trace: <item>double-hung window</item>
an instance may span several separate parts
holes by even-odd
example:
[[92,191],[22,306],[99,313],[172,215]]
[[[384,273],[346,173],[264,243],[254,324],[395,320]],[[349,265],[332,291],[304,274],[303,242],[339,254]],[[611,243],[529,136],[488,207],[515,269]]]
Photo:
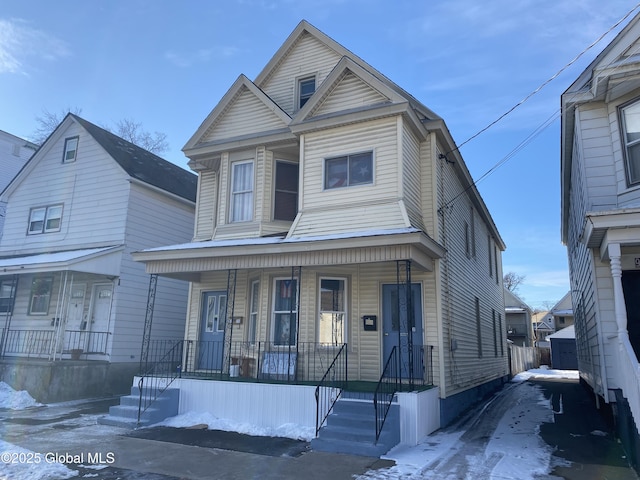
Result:
[[298,109],[302,108],[313,94],[314,94],[316,87],[315,77],[306,77],[298,80],[297,90],[298,92]]
[[250,344],[255,344],[256,340],[258,317],[259,306],[260,290],[260,280],[256,280],[251,283],[251,294],[250,301],[247,340]]
[[65,139],[63,158],[63,163],[68,163],[76,161],[79,137],[75,137],[70,137]]
[[287,278],[285,279],[275,279],[274,284],[273,319],[273,341],[275,346],[287,346],[296,344],[297,330],[297,279],[293,278]]
[[15,284],[14,279],[10,278],[8,279],[0,280],[0,313],[11,313],[12,311],[15,294]]
[[324,188],[329,189],[373,183],[373,156],[372,152],[360,153],[325,159],[325,171]]
[[244,222],[253,220],[253,205],[254,201],[253,197],[254,185],[254,166],[253,161],[234,162],[232,165],[231,186],[231,205],[230,222]]
[[320,298],[319,302],[320,306],[318,333],[318,342],[324,346],[335,346],[342,345],[345,341],[345,328],[346,308],[345,295],[346,291],[345,286],[346,282],[345,279],[322,278],[320,281]]
[[61,205],[50,205],[52,206],[40,207],[31,209],[29,221],[28,234],[30,235],[54,232],[60,231],[63,206]]
[[623,127],[622,132],[623,137],[622,140],[625,147],[625,159],[628,184],[633,185],[640,183],[640,101],[637,101],[621,109],[621,115]]
[[48,312],[52,289],[53,279],[52,277],[43,277],[39,278],[34,278],[31,289],[31,296],[29,306],[29,315],[46,315]]

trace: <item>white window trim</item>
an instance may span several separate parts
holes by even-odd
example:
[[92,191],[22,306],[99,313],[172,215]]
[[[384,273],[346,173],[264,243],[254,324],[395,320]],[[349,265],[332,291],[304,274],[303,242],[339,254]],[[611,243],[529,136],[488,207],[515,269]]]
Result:
[[[32,280],[32,285],[29,296],[28,314],[36,316],[43,316],[48,315],[49,308],[53,291],[53,277],[37,277]],[[49,288],[48,299],[45,311],[33,311],[34,298],[33,283],[39,280],[46,281],[49,283]]]
[[[71,163],[76,161],[79,143],[79,136],[74,136],[72,137],[68,137],[65,139],[63,155],[62,163]],[[68,149],[68,146],[71,141],[75,141],[75,150]],[[67,157],[68,152],[73,151],[73,157],[69,159]]]
[[[298,300],[297,296],[299,295],[299,277],[292,277],[274,277],[272,281],[272,291],[271,296],[272,300],[271,309],[271,317],[270,340],[274,348],[285,348],[296,345],[298,331],[294,337],[294,341],[291,345],[287,344],[276,344],[275,334],[276,326],[276,315],[283,313],[294,313],[296,320],[296,328],[298,321]],[[296,291],[291,293],[296,295],[296,300],[293,305],[293,310],[275,310],[277,286],[279,280],[295,280],[296,284]]]
[[[255,214],[255,172],[256,168],[255,161],[251,159],[235,161],[230,163],[230,175],[229,198],[229,223],[240,223],[253,221]],[[233,189],[235,174],[235,167],[242,164],[248,164],[252,164],[252,181],[251,190],[241,191],[235,192]],[[235,214],[234,209],[234,195],[251,192],[251,210],[250,219],[246,220],[235,220],[234,217]]]
[[317,90],[318,86],[318,80],[317,73],[301,76],[296,78],[295,83],[294,111],[298,111],[305,106],[300,106],[301,98],[301,84],[306,81],[313,79],[314,81],[314,92],[306,99],[305,105]]
[[[56,205],[51,205],[39,207],[35,207],[30,210],[27,231],[27,235],[35,235],[58,232],[61,230],[63,213],[63,204],[54,204]],[[32,225],[35,212],[44,211],[44,217],[42,221],[42,228],[38,230],[32,230]],[[47,224],[51,219],[59,218],[59,224],[57,228],[47,228]],[[50,214],[53,210],[58,208],[60,209],[60,213],[59,217],[52,217]]]
[[[331,348],[346,343],[348,328],[348,313],[349,309],[348,304],[348,279],[345,277],[321,276],[318,280],[318,313],[316,329],[317,330],[316,339],[320,347]],[[322,280],[337,280],[342,281],[344,286],[343,299],[344,304],[343,306],[344,310],[340,312],[338,311],[325,311],[328,313],[343,313],[344,317],[343,323],[342,342],[338,345],[334,345],[325,343],[321,343],[320,336],[320,316],[323,311],[321,305]]]
[[[258,323],[260,307],[260,279],[255,279],[250,282],[250,287],[249,291],[250,293],[249,305],[248,309],[249,313],[247,325],[247,342],[253,346],[257,341],[258,335]],[[257,288],[257,304],[254,306],[254,292]],[[252,328],[253,330],[253,338],[251,338],[252,334]]]

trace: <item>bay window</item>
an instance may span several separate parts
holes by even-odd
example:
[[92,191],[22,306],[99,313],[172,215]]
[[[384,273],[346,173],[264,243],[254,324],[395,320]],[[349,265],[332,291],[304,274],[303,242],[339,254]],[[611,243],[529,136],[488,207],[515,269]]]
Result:
[[321,345],[328,346],[336,346],[345,343],[345,320],[346,316],[345,287],[346,282],[344,279],[322,278],[320,281],[320,298],[319,302],[320,306],[318,332],[318,341]]

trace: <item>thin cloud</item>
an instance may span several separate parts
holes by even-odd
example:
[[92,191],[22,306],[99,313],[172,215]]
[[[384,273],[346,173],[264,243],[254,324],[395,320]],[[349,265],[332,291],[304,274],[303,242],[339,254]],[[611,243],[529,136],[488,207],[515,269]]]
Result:
[[228,58],[235,56],[239,52],[239,48],[228,46],[209,49],[200,49],[196,51],[188,52],[179,52],[172,50],[165,52],[165,59],[176,66],[183,68],[194,66],[192,65],[207,63],[213,59]]
[[45,32],[31,27],[26,21],[19,19],[0,19],[0,73],[19,74],[28,75],[30,68],[29,61],[34,60],[43,60],[51,62],[71,55],[70,49],[65,42]]

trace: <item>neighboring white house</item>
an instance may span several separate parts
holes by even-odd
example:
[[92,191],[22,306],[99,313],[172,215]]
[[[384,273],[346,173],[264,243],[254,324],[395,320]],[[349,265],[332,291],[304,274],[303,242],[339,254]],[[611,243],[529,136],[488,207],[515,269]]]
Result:
[[505,321],[507,332],[507,338],[512,341],[515,345],[523,347],[532,347],[534,342],[533,336],[532,312],[530,307],[520,298],[514,293],[505,288],[504,292],[505,302]]
[[[16,136],[0,130],[0,194],[37,149],[37,145]],[[0,239],[2,235],[6,206],[5,202],[0,201]]]
[[637,15],[628,24],[566,91],[562,96],[562,148],[561,152],[562,196],[562,241],[567,245],[571,280],[571,291],[578,355],[578,364],[581,377],[594,391],[600,401],[615,405],[616,425],[632,461],[637,465],[638,428],[640,424],[640,366],[637,359],[640,347],[640,19]]
[[[397,378],[404,389],[432,386],[430,405],[412,409],[421,419],[404,422],[403,439],[411,427],[421,435],[448,423],[485,394],[500,387],[508,376],[501,255],[505,245],[443,120],[373,67],[303,20],[253,81],[241,74],[184,147],[191,168],[200,175],[193,243],[148,249],[135,254],[150,274],[191,280],[191,292],[180,387],[180,410],[207,409],[248,422],[316,424],[316,404],[312,393],[322,376],[348,378],[348,388],[374,389],[380,380],[390,389],[390,377]],[[308,383],[312,392],[287,402],[267,381],[289,381],[299,385],[277,390],[291,400]],[[226,374],[246,376],[243,384],[186,379],[196,375],[227,379]],[[344,371],[334,371],[335,362],[344,362]]]
[[131,258],[131,251],[192,239],[197,178],[191,173],[98,127],[75,115],[69,113],[4,191],[0,199],[7,203],[4,231],[0,244],[0,347],[2,379],[19,389],[26,389],[41,401],[94,395],[127,389],[140,363],[141,347],[145,323],[153,323],[153,338],[173,338],[183,333],[188,291],[187,282],[164,279],[153,285],[158,294],[153,317],[147,314],[150,282],[143,266]]

